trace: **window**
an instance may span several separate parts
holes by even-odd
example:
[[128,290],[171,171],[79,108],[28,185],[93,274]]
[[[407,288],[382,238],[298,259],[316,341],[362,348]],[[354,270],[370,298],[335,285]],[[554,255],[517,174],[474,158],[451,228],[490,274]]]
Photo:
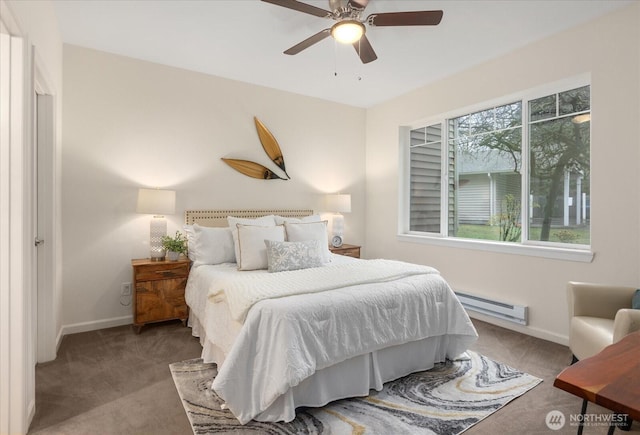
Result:
[[539,93],[475,111],[406,129],[408,153],[408,213],[404,227],[407,234],[428,235],[460,239],[487,240],[509,244],[533,244],[586,249],[590,243],[590,85],[552,93]]

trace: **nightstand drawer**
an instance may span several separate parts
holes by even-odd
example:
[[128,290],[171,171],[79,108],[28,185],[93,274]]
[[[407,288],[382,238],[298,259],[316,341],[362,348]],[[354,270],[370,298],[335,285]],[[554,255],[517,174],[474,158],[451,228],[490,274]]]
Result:
[[152,264],[139,266],[135,268],[135,281],[161,280],[178,277],[187,277],[189,270],[189,265],[184,263],[180,264],[170,264],[156,265]]
[[184,290],[186,286],[187,278],[174,278],[172,279],[167,279],[159,281],[141,281],[136,283],[136,291],[139,293],[151,293],[160,295],[166,298],[171,298],[173,299],[179,296],[184,300]]
[[341,252],[335,252],[340,254],[340,255],[352,257],[356,258],[360,258],[360,248],[348,248],[350,249],[346,249],[339,251]]

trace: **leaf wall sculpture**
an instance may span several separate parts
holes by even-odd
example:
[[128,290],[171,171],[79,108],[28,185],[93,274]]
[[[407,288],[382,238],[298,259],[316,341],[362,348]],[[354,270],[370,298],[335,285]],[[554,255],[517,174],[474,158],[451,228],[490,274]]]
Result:
[[260,164],[245,160],[221,158],[224,162],[239,172],[250,177],[260,179],[283,179],[274,173],[274,172]]
[[256,117],[254,117],[255,126],[261,143],[265,152],[274,163],[284,172],[288,179],[290,179],[286,171],[283,155],[278,143],[275,138],[262,122]]
[[291,179],[286,171],[284,159],[281,149],[275,138],[262,122],[255,116],[254,120],[259,139],[267,156],[283,171],[287,178],[282,178],[269,169],[262,165],[248,160],[221,158],[226,164],[243,174],[253,178],[270,180],[271,179],[277,179],[286,180]]

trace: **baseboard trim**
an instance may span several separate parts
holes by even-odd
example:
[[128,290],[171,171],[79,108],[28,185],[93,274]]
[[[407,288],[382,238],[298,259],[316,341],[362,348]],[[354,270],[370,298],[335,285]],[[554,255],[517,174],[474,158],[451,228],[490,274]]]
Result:
[[529,326],[522,326],[506,321],[501,320],[494,317],[471,311],[468,311],[468,315],[473,319],[477,319],[503,328],[515,331],[520,333],[556,343],[561,345],[568,346],[569,341],[568,337],[545,330]]
[[97,330],[131,324],[133,323],[133,316],[131,315],[121,317],[105,319],[94,321],[77,323],[63,326],[60,333],[58,342],[61,342],[63,336],[72,334]]
[[27,427],[28,429],[31,425],[35,416],[36,407],[35,398],[34,399],[30,401],[27,410]]
[[61,327],[58,332],[56,339],[56,358],[58,353],[62,341],[63,335],[63,331],[64,327]]

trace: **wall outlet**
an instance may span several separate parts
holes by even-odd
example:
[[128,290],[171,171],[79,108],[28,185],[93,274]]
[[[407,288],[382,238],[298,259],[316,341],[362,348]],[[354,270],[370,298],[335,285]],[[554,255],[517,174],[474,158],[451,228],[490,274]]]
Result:
[[126,282],[121,284],[121,295],[124,296],[131,296],[132,293],[131,282]]

